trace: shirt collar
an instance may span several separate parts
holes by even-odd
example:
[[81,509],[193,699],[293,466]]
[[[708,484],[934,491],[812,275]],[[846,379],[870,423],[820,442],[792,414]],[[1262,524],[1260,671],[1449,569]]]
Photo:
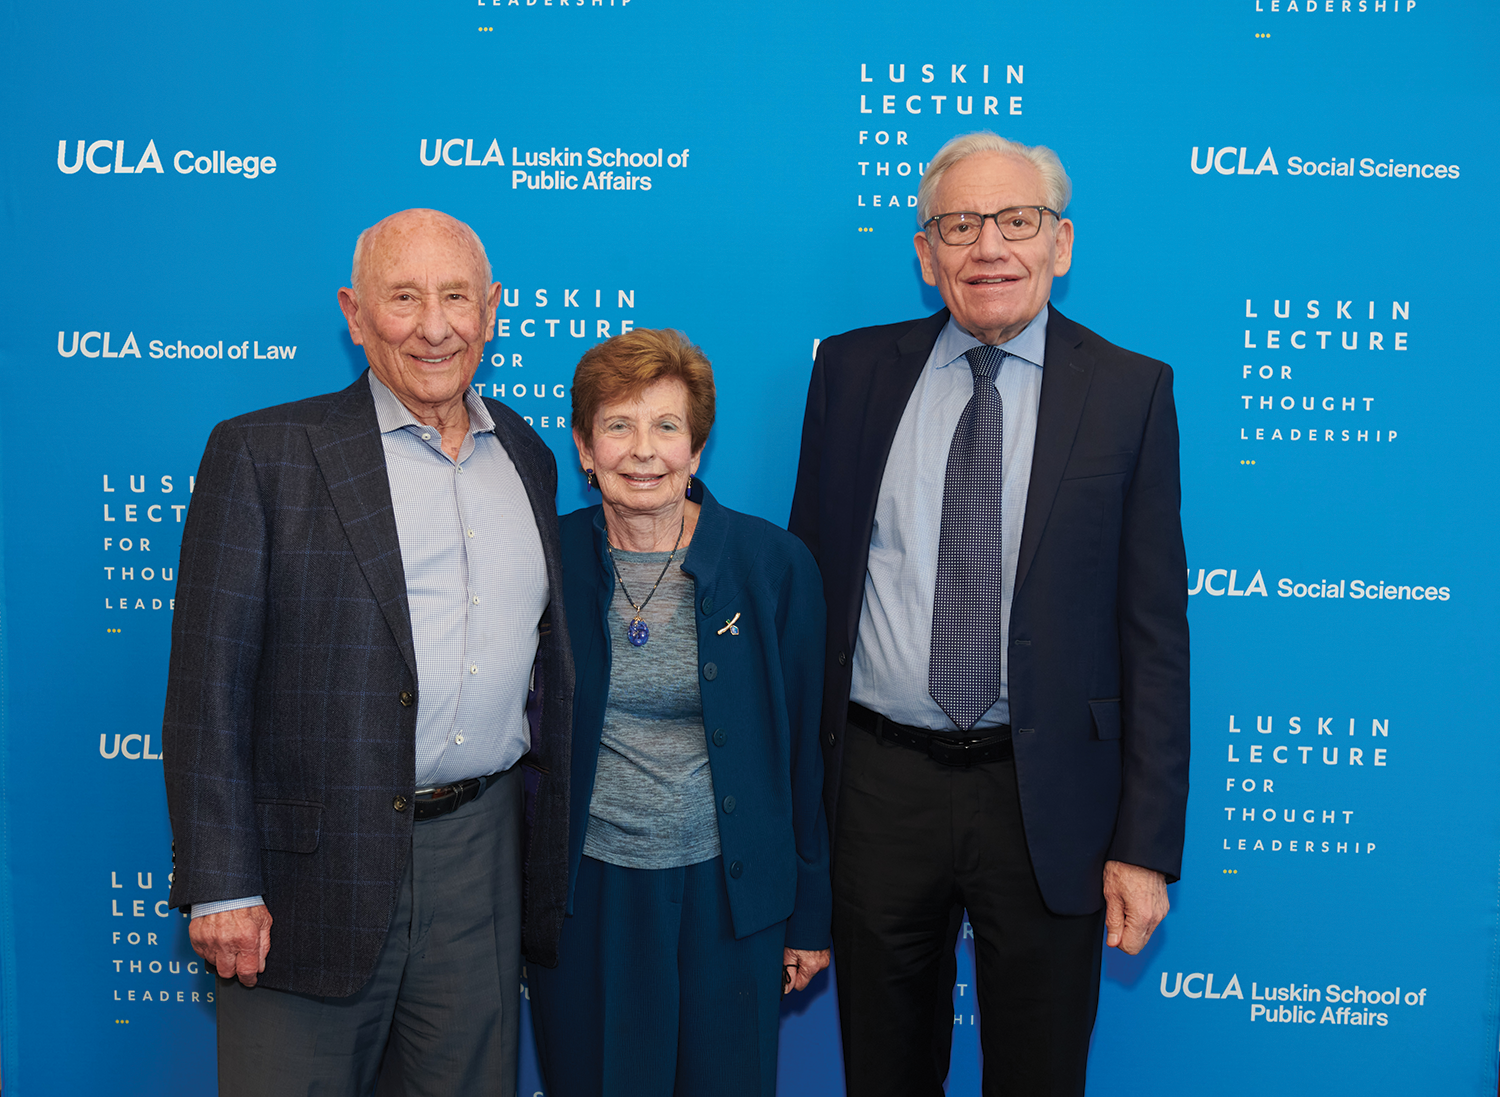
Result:
[[[375,405],[379,430],[383,435],[397,430],[421,425],[412,413],[388,387],[376,375],[372,369],[367,374]],[[471,387],[465,389],[465,406],[469,414],[470,424],[469,434],[493,433],[495,428],[494,420],[483,401]]]
[[[1046,333],[1050,305],[1043,308],[1016,337],[998,346],[1010,354],[1040,368],[1044,367]],[[962,329],[950,315],[934,347],[933,356],[937,368],[944,368],[962,359],[966,351],[982,344],[979,340]]]

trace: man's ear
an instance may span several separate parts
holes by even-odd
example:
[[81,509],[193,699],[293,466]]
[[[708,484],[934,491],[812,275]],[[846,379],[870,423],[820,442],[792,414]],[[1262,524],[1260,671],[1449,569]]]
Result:
[[354,345],[362,345],[362,335],[358,321],[359,304],[351,288],[341,288],[338,292],[338,300],[341,310],[345,315],[351,339]]
[[501,299],[502,287],[501,283],[495,281],[490,288],[486,304],[487,322],[485,337],[486,342],[494,337],[497,308]]
[[1066,274],[1071,266],[1071,260],[1073,240],[1073,223],[1069,219],[1064,219],[1060,222],[1057,232],[1053,270],[1054,276],[1061,276]]
[[934,266],[931,244],[926,231],[920,231],[914,235],[914,244],[920,263],[924,282],[931,286],[937,286],[937,281]]

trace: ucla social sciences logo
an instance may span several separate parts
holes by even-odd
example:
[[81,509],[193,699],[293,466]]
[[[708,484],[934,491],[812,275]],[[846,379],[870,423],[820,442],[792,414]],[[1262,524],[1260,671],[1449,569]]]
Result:
[[[1306,156],[1292,155],[1285,160],[1286,175],[1293,176],[1435,179],[1459,179],[1461,165],[1437,163],[1386,156],[1375,157],[1346,155],[1341,151],[1335,154]],[[1281,171],[1272,148],[1267,147],[1257,159],[1246,146],[1192,146],[1189,165],[1195,175],[1256,176],[1263,174],[1280,175]]]
[[[137,156],[131,149],[134,145],[121,138],[91,139],[59,139],[56,165],[62,174],[75,175],[86,169],[95,175],[166,174],[166,168],[153,138],[148,140]],[[245,179],[253,179],[274,174],[278,169],[277,160],[271,155],[234,153],[220,149],[198,152],[191,149],[179,149],[167,161],[178,175],[235,175]]]

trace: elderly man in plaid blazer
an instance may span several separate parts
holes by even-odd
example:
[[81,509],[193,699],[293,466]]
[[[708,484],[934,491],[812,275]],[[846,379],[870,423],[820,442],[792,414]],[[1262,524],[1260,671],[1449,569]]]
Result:
[[572,665],[561,608],[553,455],[521,418],[470,388],[500,299],[480,240],[468,226],[434,210],[405,210],[362,233],[340,307],[371,368],[347,389],[221,422],[209,438],[184,532],[164,724],[166,782],[174,839],[173,906],[192,909],[191,942],[217,972],[220,1094],[370,1093],[390,1045],[408,1094],[511,1094],[515,1091],[524,872],[524,946],[532,962],[553,965],[566,887]]

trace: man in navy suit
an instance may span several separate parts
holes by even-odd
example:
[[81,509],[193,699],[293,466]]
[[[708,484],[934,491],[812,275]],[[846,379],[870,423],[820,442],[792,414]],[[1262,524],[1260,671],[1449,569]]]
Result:
[[916,247],[925,282],[938,288],[948,308],[929,318],[857,330],[821,342],[811,378],[791,525],[820,563],[828,605],[824,710],[825,798],[833,839],[834,949],[849,1094],[938,1097],[947,1073],[953,1023],[956,937],[965,910],[975,935],[985,1094],[1082,1094],[1104,942],[1136,954],[1168,909],[1166,887],[1180,872],[1188,773],[1189,657],[1176,421],[1170,367],[1112,345],[1048,305],[1052,281],[1071,266],[1068,177],[1052,151],[978,132],[953,139],[928,165],[920,187]]
[[240,416],[216,426],[207,444],[183,538],[164,727],[166,781],[174,840],[173,906],[191,908],[191,944],[217,972],[220,1094],[369,1094],[390,1044],[408,1095],[515,1093],[521,938],[533,963],[554,964],[566,890],[572,659],[561,613],[554,456],[522,419],[470,388],[501,296],[480,241],[470,227],[434,210],[404,210],[362,233],[340,307],[371,368],[346,390]]

